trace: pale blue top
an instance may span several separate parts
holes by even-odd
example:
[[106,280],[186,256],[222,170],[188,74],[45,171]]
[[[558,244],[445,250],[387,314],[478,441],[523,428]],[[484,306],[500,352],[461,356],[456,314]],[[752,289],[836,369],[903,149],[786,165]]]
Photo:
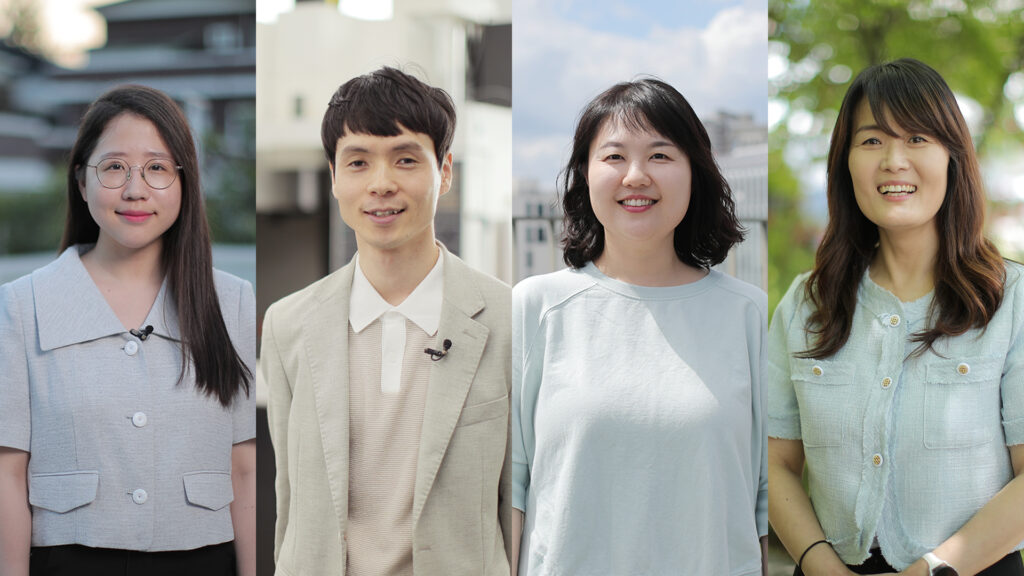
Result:
[[[230,504],[234,497],[231,476],[232,445],[255,437],[255,410],[253,396],[240,391],[229,408],[196,389],[194,371],[190,366],[179,383],[182,353],[176,307],[164,281],[144,323],[154,329],[144,341],[126,331],[79,259],[90,246],[72,246],[56,260],[28,275],[0,287],[0,445],[30,452],[27,490],[32,510],[32,546],[53,546],[70,544],[145,551],[186,550],[233,540]],[[214,278],[222,316],[236,353],[251,370],[255,359],[255,300],[250,283],[215,269]]]
[[805,274],[796,279],[774,313],[769,335],[766,386],[769,437],[803,440],[809,479],[809,494],[823,531],[844,563],[859,564],[866,560],[876,536],[884,558],[900,571],[947,539],[1013,478],[1007,445],[1024,444],[1024,267],[1008,261],[1004,300],[984,331],[975,328],[960,336],[940,339],[922,356],[910,356],[917,346],[910,337],[927,326],[931,295],[907,304],[863,275],[849,339],[842,349],[829,359],[800,359],[792,355],[810,347],[805,327],[811,309],[804,299]]
[[524,280],[513,289],[513,372],[512,417],[513,505],[526,513],[520,560],[520,575],[692,574],[751,575],[762,573],[758,537],[768,531],[761,382],[766,305],[763,291],[715,271],[695,283],[672,287],[638,287],[607,278],[592,263],[579,271],[565,270]]

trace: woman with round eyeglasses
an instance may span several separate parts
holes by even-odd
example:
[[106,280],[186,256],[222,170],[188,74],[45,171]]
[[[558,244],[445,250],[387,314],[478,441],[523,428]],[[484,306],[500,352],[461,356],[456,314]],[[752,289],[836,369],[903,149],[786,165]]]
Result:
[[255,417],[250,391],[255,350],[255,300],[249,283],[212,268],[210,240],[199,183],[198,162],[190,128],[180,108],[164,93],[142,86],[121,86],[102,95],[86,112],[69,160],[67,220],[58,260],[0,288],[0,573],[5,576],[118,575],[254,575],[255,567]]
[[[828,156],[829,221],[812,271],[797,278],[775,311],[769,333],[766,381],[771,524],[798,565],[795,575],[867,574],[1023,576],[1020,548],[1024,547],[1024,266],[1004,259],[983,235],[984,188],[970,133],[951,90],[936,71],[917,60],[902,59],[864,69],[850,86],[841,105]],[[806,464],[807,492],[800,482]]]

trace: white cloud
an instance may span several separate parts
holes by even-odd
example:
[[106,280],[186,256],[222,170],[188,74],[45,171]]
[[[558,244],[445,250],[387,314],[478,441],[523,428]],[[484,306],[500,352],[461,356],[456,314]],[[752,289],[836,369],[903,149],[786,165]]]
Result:
[[653,25],[645,36],[637,37],[592,29],[585,24],[594,14],[573,13],[574,20],[569,20],[549,4],[530,0],[516,5],[513,32],[515,152],[515,173],[520,176],[548,182],[561,167],[562,154],[539,155],[535,152],[540,141],[560,141],[562,151],[569,147],[575,119],[587,101],[614,83],[633,79],[641,74],[653,74],[675,86],[690,102],[699,115],[707,118],[719,110],[750,113],[763,120],[766,116],[767,86],[767,17],[764,5],[724,8],[713,17],[705,29],[687,27],[684,13],[672,15]]

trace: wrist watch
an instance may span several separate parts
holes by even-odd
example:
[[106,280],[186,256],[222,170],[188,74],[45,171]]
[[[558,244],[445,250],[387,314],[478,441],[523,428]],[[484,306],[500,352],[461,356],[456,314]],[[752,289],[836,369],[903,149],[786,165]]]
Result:
[[929,574],[932,576],[959,576],[959,574],[954,568],[931,552],[924,554],[923,558],[929,566]]

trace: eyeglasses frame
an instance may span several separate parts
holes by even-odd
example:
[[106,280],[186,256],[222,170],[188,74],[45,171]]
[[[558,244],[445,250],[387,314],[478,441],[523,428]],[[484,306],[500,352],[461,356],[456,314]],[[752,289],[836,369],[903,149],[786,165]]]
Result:
[[111,189],[117,189],[127,185],[131,182],[132,175],[136,169],[139,169],[140,176],[147,185],[156,190],[164,190],[172,186],[177,179],[177,174],[183,170],[183,166],[179,165],[171,165],[175,170],[175,176],[167,186],[161,187],[156,186],[146,180],[145,173],[145,167],[154,162],[162,161],[158,158],[152,159],[141,165],[130,165],[126,160],[119,158],[108,158],[103,161],[114,160],[119,160],[125,163],[128,167],[128,175],[124,182],[116,186],[109,186],[104,183],[98,172],[98,165],[92,165],[86,164],[85,166],[94,168],[94,172],[98,181],[104,188]]

